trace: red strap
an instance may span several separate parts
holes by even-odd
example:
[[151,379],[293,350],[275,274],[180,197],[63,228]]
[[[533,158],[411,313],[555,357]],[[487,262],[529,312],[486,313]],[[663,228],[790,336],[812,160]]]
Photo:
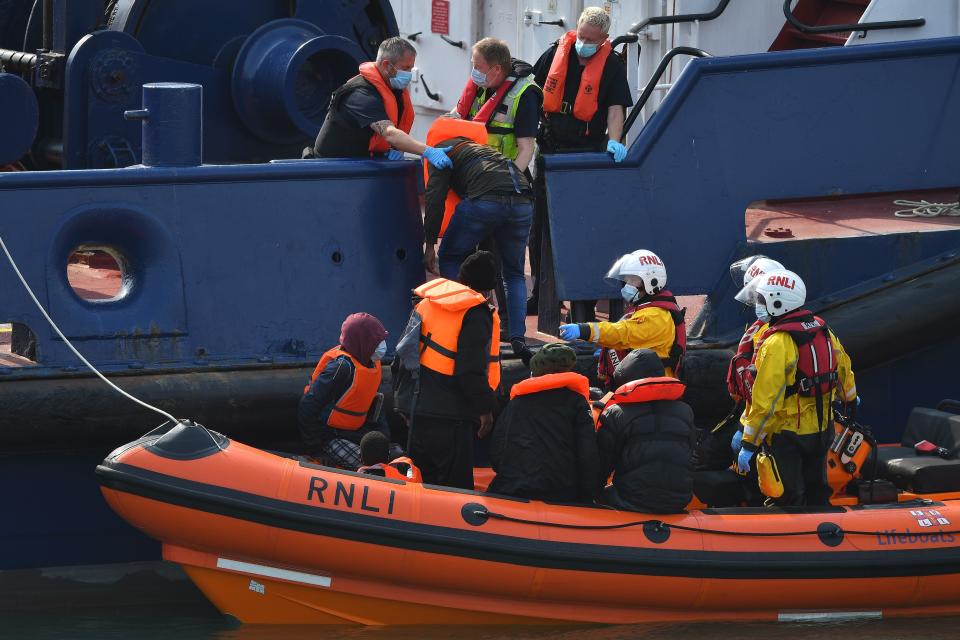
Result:
[[[511,89],[516,80],[511,78],[504,81],[497,89],[493,96],[486,101],[472,120],[486,124],[490,121],[496,108],[501,104],[507,92]],[[456,110],[462,119],[467,119],[479,88],[470,78],[467,83],[458,101]]]

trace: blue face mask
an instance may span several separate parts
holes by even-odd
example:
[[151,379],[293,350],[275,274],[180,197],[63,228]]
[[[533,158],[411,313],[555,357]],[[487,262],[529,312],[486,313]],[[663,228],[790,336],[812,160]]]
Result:
[[376,348],[374,352],[370,358],[374,361],[380,361],[386,355],[387,346],[385,341],[381,341]]
[[624,284],[621,290],[621,295],[626,303],[630,303],[634,301],[639,294],[639,289],[633,285],[629,284]]
[[765,305],[761,303],[755,303],[755,312],[757,319],[763,322],[768,322],[770,318],[769,314]]
[[395,76],[389,79],[389,83],[391,87],[398,90],[402,90],[406,88],[412,79],[412,72],[398,69]]
[[471,79],[477,86],[482,88],[487,86],[488,79],[488,75],[479,71],[478,69],[472,67],[471,74]]
[[578,56],[586,58],[593,56],[597,51],[600,45],[594,44],[588,44],[577,38],[575,46]]

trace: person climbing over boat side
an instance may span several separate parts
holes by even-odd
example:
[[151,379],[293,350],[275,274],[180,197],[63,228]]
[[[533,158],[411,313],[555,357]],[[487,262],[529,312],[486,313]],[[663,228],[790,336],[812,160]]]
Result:
[[631,349],[645,348],[654,350],[662,360],[667,376],[678,375],[686,345],[685,311],[679,308],[672,293],[666,290],[667,272],[661,259],[651,251],[641,249],[624,255],[615,262],[604,278],[607,282],[621,287],[621,294],[629,310],[618,322],[596,322],[560,325],[560,337],[565,340],[581,339],[595,342],[602,347],[598,363],[598,375],[609,382],[618,363]]
[[[360,441],[370,431],[379,431],[389,440],[390,430],[380,409],[382,398],[378,393],[381,380],[381,360],[386,352],[387,331],[376,317],[365,313],[355,313],[347,317],[341,326],[340,343],[323,354],[303,392],[298,409],[298,422],[302,438],[309,454],[324,459],[331,464],[352,470],[360,465]],[[403,452],[395,447],[396,456]]]
[[741,473],[749,471],[754,454],[761,445],[767,445],[776,462],[785,492],[775,503],[782,505],[827,505],[832,492],[827,480],[826,456],[834,435],[831,407],[835,394],[844,403],[855,402],[857,394],[851,362],[840,342],[823,320],[803,308],[806,296],[805,284],[797,274],[787,270],[774,270],[758,276],[751,283],[755,291],[758,316],[764,309],[770,318],[768,326],[759,337],[752,362],[756,370],[751,399],[742,417],[743,436],[736,466]]
[[572,371],[577,362],[576,352],[565,344],[546,344],[529,363],[533,377],[518,382],[511,388],[510,401],[497,419],[492,436],[490,455],[496,475],[489,487],[488,492],[539,500],[566,502],[592,502],[598,481],[599,461],[595,430],[589,404],[589,383],[586,377]]
[[420,468],[424,482],[473,490],[473,433],[485,438],[492,428],[497,391],[500,381],[499,344],[499,318],[487,300],[495,285],[496,269],[492,253],[479,251],[466,259],[460,267],[457,282],[441,278],[429,281],[413,291],[421,300],[414,309],[421,319],[420,335],[419,392],[416,397],[409,455]]
[[[568,32],[545,51],[534,66],[535,81],[544,91],[543,112],[537,141],[538,149],[534,187],[536,198],[534,218],[529,242],[531,267],[534,285],[527,313],[537,314],[542,243],[548,232],[548,218],[543,154],[594,152],[609,152],[617,164],[626,157],[627,149],[621,142],[626,110],[633,102],[625,65],[618,55],[613,54],[608,35],[611,24],[610,16],[600,7],[587,7],[578,18],[576,30]],[[574,322],[595,320],[594,301],[573,301],[572,306]]]
[[[449,279],[455,278],[462,263],[488,236],[493,238],[500,258],[509,322],[508,338],[516,355],[527,364],[532,354],[526,344],[526,309],[525,252],[533,211],[531,186],[526,177],[508,158],[494,149],[469,138],[477,126],[469,121],[439,119],[433,128],[449,131],[451,136],[438,141],[439,145],[452,147],[450,155],[453,165],[450,169],[429,168],[425,192],[425,211],[424,230],[425,240],[424,265],[427,270]],[[447,207],[448,193],[452,190],[463,198],[453,209]],[[437,253],[435,246],[440,235],[444,238]]]
[[428,146],[409,135],[414,119],[414,110],[407,87],[411,79],[417,53],[412,44],[402,37],[394,37],[384,40],[379,46],[376,62],[364,62],[359,67],[359,73],[332,93],[328,111],[313,147],[304,149],[303,157],[354,158],[385,157],[392,160],[402,159],[405,152],[422,156],[434,167],[450,167],[450,160],[446,155],[447,149]]
[[619,509],[657,513],[680,513],[689,503],[693,494],[693,474],[692,451],[695,439],[694,417],[691,407],[681,400],[686,388],[678,379],[666,376],[660,355],[648,348],[631,351],[617,366],[614,375],[615,393],[607,402],[598,422],[597,440],[600,457],[600,487],[613,472],[613,483],[602,489],[602,501]]
[[421,482],[421,475],[419,470],[408,457],[391,458],[392,449],[391,444],[384,434],[378,431],[372,431],[363,436],[360,442],[360,456],[363,465],[357,468],[357,472],[398,480]]
[[542,91],[533,78],[533,68],[526,62],[512,57],[507,43],[500,39],[488,37],[479,41],[473,46],[471,59],[472,69],[470,76],[454,110],[449,114],[455,117],[485,124],[488,133],[486,143],[514,162],[519,171],[526,172],[533,158],[543,96]]

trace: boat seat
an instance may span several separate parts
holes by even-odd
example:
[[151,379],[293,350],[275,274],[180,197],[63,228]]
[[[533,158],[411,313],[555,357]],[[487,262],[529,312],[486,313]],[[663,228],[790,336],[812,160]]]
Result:
[[[878,447],[878,476],[895,483],[899,488],[920,493],[951,491],[960,491],[960,462],[957,458],[960,451],[960,415],[923,407],[916,407],[910,413],[900,446]],[[918,455],[914,449],[915,443],[925,440],[950,451],[949,459],[928,455]]]
[[919,407],[915,407],[910,413],[901,443],[903,447],[913,447],[918,442],[925,440],[951,451],[951,457],[956,458],[960,447],[960,415],[934,409]]
[[954,459],[945,459],[934,456],[913,456],[887,460],[883,468],[883,476],[897,485],[901,489],[908,490],[918,493],[931,493],[960,491],[960,460]]

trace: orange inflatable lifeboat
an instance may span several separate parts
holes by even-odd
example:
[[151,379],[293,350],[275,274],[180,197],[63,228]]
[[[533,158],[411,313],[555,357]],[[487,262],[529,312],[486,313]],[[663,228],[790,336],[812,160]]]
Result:
[[179,564],[220,611],[249,623],[320,623],[355,624],[634,623],[655,621],[772,620],[808,616],[921,616],[960,613],[960,493],[932,496],[900,495],[900,503],[789,509],[763,508],[702,509],[676,515],[656,516],[591,507],[550,504],[336,470],[252,448],[194,424],[167,425],[111,453],[96,470],[109,505],[124,519],[163,543],[163,558]]

